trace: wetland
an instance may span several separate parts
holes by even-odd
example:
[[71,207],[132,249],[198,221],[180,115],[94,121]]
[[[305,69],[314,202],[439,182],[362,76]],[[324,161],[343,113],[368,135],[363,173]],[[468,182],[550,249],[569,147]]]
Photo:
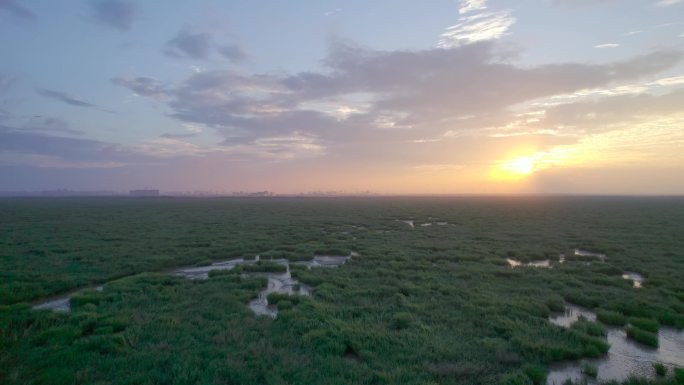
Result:
[[156,198],[2,199],[0,207],[0,384],[204,384],[497,384],[612,383],[672,385],[683,383],[684,267],[684,200],[675,198],[561,197],[349,198],[194,199]]

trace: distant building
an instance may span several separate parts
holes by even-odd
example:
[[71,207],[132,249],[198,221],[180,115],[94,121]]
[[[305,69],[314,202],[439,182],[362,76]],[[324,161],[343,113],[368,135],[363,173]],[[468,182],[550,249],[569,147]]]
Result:
[[159,190],[155,189],[147,189],[145,190],[131,190],[129,193],[130,196],[135,197],[158,197],[160,194]]
[[252,197],[272,197],[274,194],[272,192],[266,191],[262,191],[260,192],[255,192],[247,194],[247,196]]
[[239,192],[234,192],[230,194],[230,196],[239,197],[273,197],[275,194],[272,192],[268,191],[248,192],[241,191]]

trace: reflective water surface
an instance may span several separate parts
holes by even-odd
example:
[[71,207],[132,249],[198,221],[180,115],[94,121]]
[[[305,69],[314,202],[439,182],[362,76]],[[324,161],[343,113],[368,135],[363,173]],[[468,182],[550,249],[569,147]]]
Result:
[[[40,303],[33,306],[33,309],[38,310],[44,309],[51,310],[57,312],[68,312],[71,310],[70,303],[70,297],[83,289],[79,289],[81,290],[74,291],[68,294],[55,297],[46,300]],[[105,287],[101,285],[94,288],[97,291],[101,292]]]
[[642,288],[645,281],[645,278],[641,275],[637,273],[633,272],[624,272],[621,277],[627,280],[631,280],[634,288]]
[[[286,259],[268,259],[269,262],[277,263],[286,267],[286,271],[281,273],[269,273],[257,272],[241,273],[245,276],[259,276],[268,278],[267,287],[261,291],[257,297],[249,303],[249,307],[258,315],[265,315],[275,318],[277,314],[277,308],[268,304],[267,296],[271,293],[280,293],[292,295],[311,295],[311,288],[295,280],[290,273],[290,265],[303,265],[310,269],[319,267],[328,268],[341,266],[353,257],[360,256],[355,251],[346,256],[316,255],[311,261],[302,261],[290,262]],[[239,265],[254,265],[260,260],[258,256],[254,259],[239,258],[213,263],[206,266],[198,266],[180,268],[170,272],[171,275],[183,277],[189,279],[208,279],[210,270],[230,270]],[[33,306],[35,310],[45,309],[60,312],[70,312],[70,297],[79,291],[46,300]],[[102,291],[105,286],[97,286],[96,291]]]
[[574,251],[574,255],[579,256],[590,257],[594,257],[599,259],[604,262],[607,258],[606,254],[592,252],[580,249],[575,249]]
[[[608,328],[607,337],[610,348],[607,354],[599,358],[563,362],[551,364],[547,380],[548,385],[560,385],[569,380],[576,382],[585,381],[589,384],[596,384],[600,382],[613,380],[622,381],[634,376],[649,378],[655,378],[653,363],[661,363],[669,367],[684,367],[684,331],[663,327],[658,331],[659,348],[651,348],[628,339],[624,330],[620,328]],[[563,327],[568,327],[581,316],[593,321],[597,317],[591,310],[575,306],[568,306],[565,313],[551,317],[550,322]],[[598,375],[596,379],[585,376],[582,372],[582,367],[586,364],[593,366],[598,369]]]
[[547,259],[547,260],[532,261],[527,263],[524,263],[520,261],[511,258],[507,258],[508,265],[512,268],[514,268],[522,266],[542,268],[550,268],[551,266],[551,261]]

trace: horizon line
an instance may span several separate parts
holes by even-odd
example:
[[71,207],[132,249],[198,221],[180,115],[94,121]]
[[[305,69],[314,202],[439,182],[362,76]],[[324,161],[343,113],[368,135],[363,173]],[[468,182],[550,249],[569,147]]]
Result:
[[[676,198],[684,198],[684,193],[663,194],[637,193],[507,193],[323,193],[310,192],[288,193],[281,193],[269,192],[263,196],[262,192],[250,193],[185,193],[181,192],[165,193],[160,192],[157,196],[133,196],[126,192],[101,191],[42,190],[40,190],[42,191],[0,191],[0,198],[136,198],[140,199],[169,198],[192,198],[196,199],[209,198],[249,198],[253,199],[264,198],[394,198],[438,198],[461,197],[465,198],[492,197],[631,197]],[[61,191],[65,194],[57,194]]]

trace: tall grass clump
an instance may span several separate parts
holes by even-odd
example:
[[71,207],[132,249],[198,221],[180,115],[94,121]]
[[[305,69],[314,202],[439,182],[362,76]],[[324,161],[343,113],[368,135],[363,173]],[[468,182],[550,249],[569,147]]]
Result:
[[627,327],[626,332],[628,337],[638,342],[651,347],[656,348],[659,346],[658,338],[657,334],[652,333],[648,331],[640,329],[636,327]]
[[603,323],[608,325],[617,326],[622,326],[626,325],[627,321],[626,317],[621,313],[616,312],[608,310],[603,310],[601,309],[596,312],[597,319]]
[[657,333],[659,328],[659,324],[657,320],[645,318],[638,318],[634,317],[629,319],[629,323],[634,326],[640,329],[653,333]]

